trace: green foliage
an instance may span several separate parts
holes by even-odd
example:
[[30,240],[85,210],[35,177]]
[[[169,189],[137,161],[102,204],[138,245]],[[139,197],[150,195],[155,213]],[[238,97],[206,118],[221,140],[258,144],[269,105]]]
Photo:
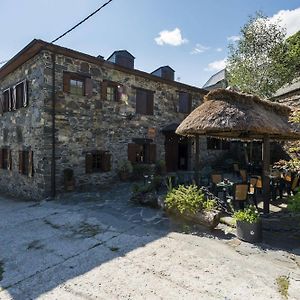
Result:
[[295,195],[289,198],[288,205],[287,207],[290,212],[295,212],[299,213],[300,211],[300,192],[298,191]]
[[242,221],[250,223],[256,223],[259,219],[259,214],[255,207],[250,205],[251,206],[246,207],[245,209],[236,211],[233,216],[236,221]]
[[289,280],[290,279],[286,276],[278,276],[280,277],[276,278],[277,288],[278,286],[278,291],[282,296],[284,299],[288,299]]
[[125,172],[132,173],[133,169],[131,162],[127,160],[124,160],[120,161],[117,168],[118,170],[118,172]]
[[170,192],[173,188],[173,178],[170,176],[169,175],[166,179],[165,184],[167,188],[168,192]]
[[162,175],[166,173],[166,164],[164,160],[160,160],[156,162],[155,167],[155,173],[159,175]]
[[227,63],[228,71],[228,81],[231,86],[235,86],[244,92],[255,94],[264,98],[272,96],[274,92],[287,83],[292,81],[296,77],[295,72],[295,55],[297,55],[300,45],[298,37],[289,41],[285,41],[286,30],[279,25],[279,22],[270,22],[268,18],[261,13],[255,13],[241,29],[240,34],[240,39],[237,43],[229,45],[229,55]]
[[151,165],[147,164],[133,164],[133,169],[132,173],[133,179],[138,179],[136,180],[143,179],[145,174],[149,175],[154,173],[153,167]]
[[187,186],[179,185],[178,187],[170,190],[169,191],[166,196],[165,204],[168,209],[174,210],[182,214],[186,212],[193,214],[204,209],[207,210],[212,210],[216,208],[216,202],[213,200],[207,200],[202,190],[195,185],[191,185]]
[[287,50],[287,58],[290,63],[294,68],[294,69],[300,76],[300,31],[298,31],[298,32],[291,36],[286,40]]

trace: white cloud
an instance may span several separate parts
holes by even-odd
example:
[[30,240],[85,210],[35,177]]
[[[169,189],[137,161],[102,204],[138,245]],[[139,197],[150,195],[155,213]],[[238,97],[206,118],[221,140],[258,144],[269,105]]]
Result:
[[227,59],[225,58],[222,60],[220,60],[214,61],[208,64],[208,66],[203,70],[208,71],[219,71],[225,68],[226,66]]
[[199,54],[204,52],[210,49],[210,47],[204,46],[198,43],[191,52],[191,54]]
[[162,45],[166,44],[174,46],[179,46],[183,44],[188,42],[188,40],[182,37],[182,36],[181,32],[179,28],[175,28],[173,31],[164,30],[159,33],[159,36],[154,39],[155,41],[158,45]]
[[236,35],[231,36],[227,37],[227,41],[234,42],[239,41],[241,37]]
[[222,52],[224,50],[221,48],[216,48],[217,53],[218,52]]
[[289,36],[299,31],[300,29],[300,7],[293,10],[281,10],[270,18],[271,21],[279,21],[280,25],[287,28],[287,36]]

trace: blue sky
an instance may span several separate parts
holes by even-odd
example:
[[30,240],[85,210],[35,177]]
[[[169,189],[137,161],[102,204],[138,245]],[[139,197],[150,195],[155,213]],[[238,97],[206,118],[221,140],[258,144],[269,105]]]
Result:
[[[282,21],[287,26],[289,35],[300,29],[300,0],[250,0],[246,1],[238,0],[188,0],[184,1],[174,0],[115,0],[69,35],[60,40],[57,44],[93,55],[103,55],[106,59],[114,50],[126,49],[136,57],[135,68],[150,72],[163,65],[169,65],[176,71],[175,78],[185,83],[201,87],[209,77],[221,68],[227,55],[228,38],[239,36],[240,28],[254,12],[260,10],[270,17],[280,14]],[[86,0],[0,0],[0,7],[1,14],[0,23],[2,39],[0,49],[0,61],[9,59],[34,38],[50,41],[71,27],[106,1]]]

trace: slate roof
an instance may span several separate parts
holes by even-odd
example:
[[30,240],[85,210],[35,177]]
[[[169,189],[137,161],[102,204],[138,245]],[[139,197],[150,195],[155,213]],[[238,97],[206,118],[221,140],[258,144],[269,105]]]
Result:
[[272,98],[279,97],[281,96],[297,90],[300,90],[300,77],[295,80],[295,81],[290,84],[288,84],[282,87],[276,91]]
[[211,76],[207,82],[203,85],[203,88],[205,88],[215,85],[221,81],[226,79],[226,69],[224,69]]

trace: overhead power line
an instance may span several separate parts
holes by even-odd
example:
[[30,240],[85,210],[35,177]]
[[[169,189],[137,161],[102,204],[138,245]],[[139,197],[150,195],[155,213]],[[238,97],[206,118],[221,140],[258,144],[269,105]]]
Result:
[[72,31],[86,21],[91,17],[101,10],[103,8],[109,4],[109,3],[113,1],[114,0],[109,0],[100,7],[93,12],[85,18],[70,29],[68,30],[64,33],[52,41],[51,44],[55,43],[57,41]]

